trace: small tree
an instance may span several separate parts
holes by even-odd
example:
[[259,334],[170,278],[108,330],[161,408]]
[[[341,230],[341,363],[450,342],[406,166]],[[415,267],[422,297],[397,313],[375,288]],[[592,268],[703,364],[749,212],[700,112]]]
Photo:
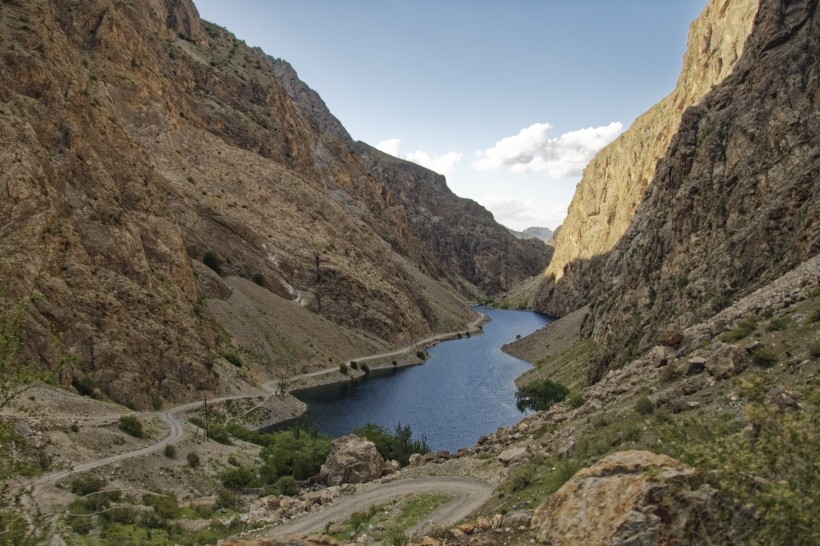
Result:
[[569,394],[569,390],[564,385],[552,381],[548,379],[534,382],[519,388],[516,394],[516,405],[519,410],[523,412],[528,410],[541,411],[546,411],[554,404],[561,401]]
[[127,415],[120,418],[118,425],[121,430],[126,433],[137,438],[142,438],[144,435],[142,424],[134,415]]

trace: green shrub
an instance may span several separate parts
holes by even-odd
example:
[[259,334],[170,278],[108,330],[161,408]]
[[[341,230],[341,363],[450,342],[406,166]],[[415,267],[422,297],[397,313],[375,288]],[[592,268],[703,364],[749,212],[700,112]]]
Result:
[[643,415],[647,415],[652,414],[655,410],[656,405],[649,397],[645,396],[641,396],[636,402],[634,408],[636,412]]
[[778,331],[782,331],[788,329],[792,324],[791,320],[787,317],[778,317],[773,319],[767,324],[766,329],[769,332]]
[[218,491],[216,506],[217,508],[230,509],[238,508],[241,504],[242,500],[239,495],[230,489],[223,488]]
[[777,363],[778,359],[777,355],[770,349],[762,347],[755,350],[752,354],[752,362],[757,365],[763,367],[770,367]]
[[210,424],[207,429],[207,434],[208,438],[213,440],[224,445],[232,445],[231,436],[228,430],[224,425],[216,424]]
[[228,469],[220,474],[220,479],[224,487],[234,490],[257,486],[259,483],[256,474],[256,472],[249,468],[243,467]]
[[359,368],[359,366],[357,362],[355,361],[351,361],[350,364],[350,368],[354,370],[358,370]]
[[282,476],[291,476],[298,480],[304,480],[318,473],[322,465],[330,452],[331,446],[331,439],[314,428],[294,428],[271,433],[261,452],[263,463],[259,470],[261,483],[273,484]]
[[[0,512],[0,545],[5,546],[13,546],[27,544],[26,539],[28,538],[29,530],[27,522],[22,515],[9,511],[7,512]],[[87,534],[87,531],[81,534]]]
[[192,468],[198,468],[201,462],[199,457],[197,453],[193,452],[189,452],[186,457],[188,466]]
[[730,343],[741,340],[751,334],[756,329],[757,325],[755,318],[751,317],[747,317],[741,321],[737,328],[725,332],[719,336],[719,340],[726,343]]
[[106,485],[106,480],[90,475],[78,475],[71,479],[68,485],[69,490],[74,494],[80,497],[83,497],[102,490]]
[[426,361],[427,357],[427,355],[424,351],[418,350],[416,353],[417,358],[423,361]]
[[204,265],[208,267],[218,274],[222,276],[223,270],[223,261],[219,254],[212,250],[208,250],[205,254],[202,261]]
[[382,427],[373,423],[368,423],[363,426],[354,430],[354,434],[372,441],[381,455],[386,460],[396,460],[402,466],[406,466],[409,462],[410,455],[417,453],[423,454],[428,453],[430,449],[424,436],[420,439],[414,439],[412,429],[410,425],[397,424],[393,433]]
[[569,397],[568,402],[569,406],[573,409],[576,409],[580,407],[584,404],[585,400],[584,395],[580,392],[575,392]]
[[167,444],[164,449],[164,456],[170,459],[175,459],[177,455],[177,451],[175,446],[171,444]]
[[178,515],[180,510],[176,496],[172,493],[167,495],[149,494],[143,495],[143,504],[152,507],[156,515],[163,519],[175,519]]
[[241,359],[236,353],[229,351],[224,351],[219,353],[222,358],[223,358],[235,366],[240,368],[244,365]]
[[128,415],[120,417],[118,425],[122,431],[136,438],[143,438],[144,434],[142,424],[134,415]]
[[813,323],[820,322],[820,309],[815,309],[809,317],[808,321],[809,323]]
[[348,373],[348,366],[344,363],[340,363],[339,365],[339,369],[340,373],[347,375]]
[[369,374],[370,373],[370,369],[368,365],[365,363],[364,362],[361,366],[361,369],[365,375]]
[[553,404],[560,402],[565,399],[569,392],[566,386],[552,381],[548,379],[544,379],[524,386],[520,387],[516,393],[516,405],[519,410],[523,412],[528,410],[541,411],[545,411],[550,408]]
[[809,349],[810,355],[814,358],[820,358],[820,341],[815,341],[817,342],[813,342],[809,347]]
[[274,484],[275,489],[279,495],[290,496],[296,495],[302,490],[298,482],[291,476],[281,476]]

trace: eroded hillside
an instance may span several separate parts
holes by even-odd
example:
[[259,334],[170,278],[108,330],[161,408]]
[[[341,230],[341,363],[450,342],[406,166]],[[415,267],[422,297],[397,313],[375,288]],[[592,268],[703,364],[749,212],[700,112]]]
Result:
[[[43,1],[2,3],[0,79],[2,231],[0,235],[3,277],[8,280],[8,300],[32,296],[26,329],[29,352],[48,367],[62,366],[62,385],[89,385],[121,402],[141,406],[191,398],[197,390],[218,390],[219,348],[230,343],[231,332],[220,333],[207,299],[227,299],[231,291],[220,276],[238,276],[256,282],[271,293],[350,330],[390,343],[400,343],[471,320],[471,312],[460,300],[477,290],[501,290],[546,266],[545,248],[517,242],[473,203],[482,231],[477,244],[463,214],[460,203],[437,213],[441,225],[455,226],[450,243],[435,247],[418,217],[418,205],[366,168],[355,144],[313,91],[299,81],[292,69],[247,46],[222,28],[202,21],[190,0],[57,2]],[[481,247],[488,258],[461,259],[460,249]],[[434,175],[414,166],[421,187]],[[444,200],[462,203],[449,192],[439,189]]]

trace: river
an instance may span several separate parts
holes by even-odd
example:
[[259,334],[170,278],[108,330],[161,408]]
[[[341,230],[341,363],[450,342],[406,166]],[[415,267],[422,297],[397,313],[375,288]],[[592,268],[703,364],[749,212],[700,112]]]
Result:
[[321,431],[333,437],[343,436],[368,422],[373,422],[392,431],[397,424],[410,425],[416,438],[424,436],[432,450],[456,451],[460,448],[473,446],[481,436],[517,422],[524,416],[515,406],[515,378],[530,368],[530,364],[502,352],[499,347],[548,324],[549,318],[532,312],[501,310],[479,307],[477,311],[488,314],[492,321],[484,325],[484,333],[441,343],[429,349],[430,358],[422,365],[396,369],[374,370],[367,377],[343,383],[307,389],[293,393],[308,405],[307,412],[295,420],[279,425],[287,426],[299,423],[314,424]]

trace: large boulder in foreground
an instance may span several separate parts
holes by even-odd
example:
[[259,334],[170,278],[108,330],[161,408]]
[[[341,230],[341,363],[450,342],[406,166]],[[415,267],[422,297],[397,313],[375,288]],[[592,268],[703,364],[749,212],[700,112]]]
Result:
[[701,508],[707,505],[715,495],[715,490],[707,486],[701,486],[695,471],[670,457],[645,451],[624,451],[609,455],[593,466],[580,471],[534,511],[532,527],[541,543],[561,546],[599,544],[632,546],[685,543],[688,530],[695,524]]
[[365,483],[380,477],[385,467],[385,461],[378,452],[373,442],[355,435],[349,435],[337,439],[333,442],[331,452],[321,468],[319,477],[320,481],[332,486],[348,483]]

